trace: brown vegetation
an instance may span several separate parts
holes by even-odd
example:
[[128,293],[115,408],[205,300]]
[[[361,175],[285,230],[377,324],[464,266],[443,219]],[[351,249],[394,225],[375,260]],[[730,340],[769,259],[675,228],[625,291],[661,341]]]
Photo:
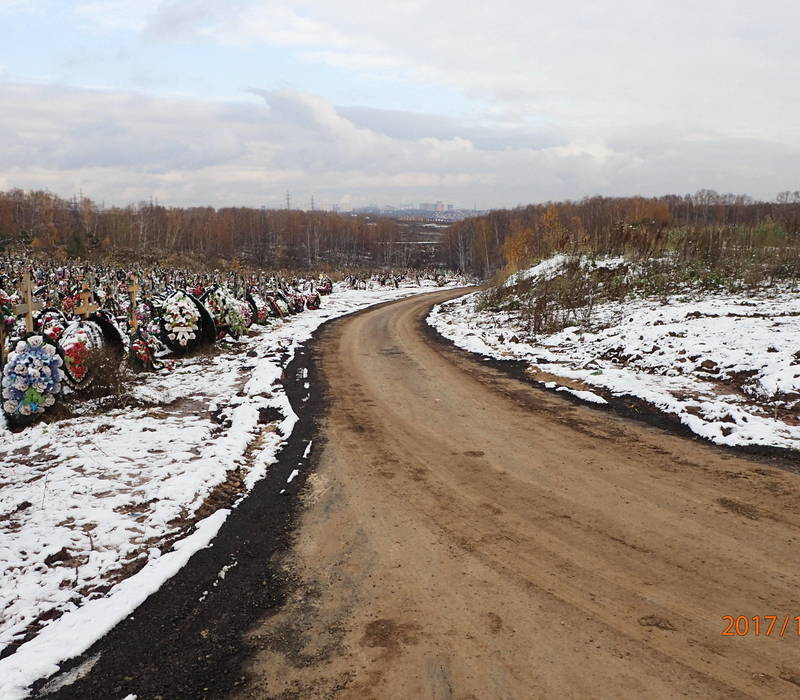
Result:
[[369,265],[408,265],[410,261],[393,258],[406,254],[402,248],[386,245],[399,239],[399,224],[393,220],[351,216],[322,211],[272,210],[242,207],[215,208],[209,207],[167,207],[151,201],[125,207],[104,208],[85,197],[67,200],[45,191],[24,191],[18,189],[0,193],[0,247],[29,244],[34,251],[73,257],[128,256],[138,261],[152,257],[161,262],[190,267],[193,258],[205,261],[240,259],[242,263],[262,267],[319,267],[321,263],[340,266]]
[[[704,191],[692,197],[609,199],[602,198],[492,213],[485,217],[456,224],[450,229],[451,253],[460,236],[472,244],[464,248],[466,264],[483,273],[511,273],[558,252],[566,255],[557,274],[492,288],[480,297],[481,308],[519,312],[531,333],[551,333],[572,325],[588,327],[597,304],[639,296],[655,298],[666,304],[671,296],[694,292],[746,292],[800,282],[800,193],[782,195],[774,205],[739,197],[725,197]],[[611,267],[591,264],[606,255],[625,258]],[[494,249],[487,245],[486,230],[495,231],[499,243]]]
[[503,270],[513,271],[555,252],[622,255],[642,259],[674,252],[683,260],[708,260],[740,265],[756,254],[777,265],[781,262],[800,270],[800,192],[782,193],[775,202],[760,202],[743,195],[721,195],[709,190],[702,190],[693,195],[652,198],[635,197],[623,198],[592,197],[575,202],[550,203],[497,211],[453,224],[447,232],[442,254],[451,266],[486,277]]
[[[395,220],[318,211],[237,207],[167,207],[152,201],[124,207],[103,207],[85,197],[61,198],[47,191],[0,191],[0,248],[23,244],[51,256],[128,258],[140,262],[144,259],[184,267],[235,260],[245,266],[299,268],[305,267],[416,266],[404,241],[403,224]],[[614,198],[600,197],[500,210],[452,224],[443,235],[440,252],[442,263],[486,278],[502,270],[512,271],[556,251],[593,254],[617,254],[645,258],[676,250],[683,259],[726,258],[733,247],[741,251],[773,249],[796,263],[800,223],[800,192],[782,192],[774,202],[759,202],[745,195],[720,194],[703,189],[694,195]]]

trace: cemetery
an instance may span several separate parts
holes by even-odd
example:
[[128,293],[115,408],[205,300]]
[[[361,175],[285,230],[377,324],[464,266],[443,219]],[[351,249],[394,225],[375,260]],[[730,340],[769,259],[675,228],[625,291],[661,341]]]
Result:
[[2,369],[2,408],[9,425],[21,427],[34,421],[55,408],[63,397],[89,390],[99,372],[114,373],[125,367],[134,372],[159,371],[167,367],[171,358],[188,356],[225,338],[236,340],[247,333],[254,324],[264,326],[292,315],[321,308],[321,297],[333,292],[333,280],[323,275],[310,279],[289,279],[264,273],[225,273],[190,274],[183,270],[160,268],[130,271],[117,268],[74,265],[28,267],[23,260],[3,260],[0,288],[0,365]]

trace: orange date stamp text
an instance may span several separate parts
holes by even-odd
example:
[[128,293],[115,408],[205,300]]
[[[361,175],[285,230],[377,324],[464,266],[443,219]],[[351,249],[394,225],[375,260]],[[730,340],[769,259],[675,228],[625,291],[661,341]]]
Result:
[[756,636],[772,636],[783,637],[788,635],[800,637],[800,615],[788,615],[757,615],[748,617],[743,615],[736,616],[728,615],[722,616],[722,621],[726,623],[721,636],[735,637]]

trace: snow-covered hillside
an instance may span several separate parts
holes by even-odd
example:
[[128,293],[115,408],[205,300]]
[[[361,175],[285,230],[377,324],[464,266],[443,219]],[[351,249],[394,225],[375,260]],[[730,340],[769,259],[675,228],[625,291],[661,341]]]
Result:
[[[556,332],[533,334],[524,308],[501,312],[484,310],[480,292],[435,307],[427,322],[463,349],[500,359],[521,359],[530,363],[531,378],[598,404],[611,396],[634,396],[667,413],[675,415],[694,432],[718,444],[734,446],[753,445],[800,449],[800,293],[786,287],[763,289],[755,293],[703,293],[689,289],[667,298],[636,298],[598,304],[592,309],[589,324],[568,326]],[[567,258],[559,255],[511,278],[510,287],[524,280],[553,279]],[[622,263],[620,259],[591,262],[595,266],[611,268]]]

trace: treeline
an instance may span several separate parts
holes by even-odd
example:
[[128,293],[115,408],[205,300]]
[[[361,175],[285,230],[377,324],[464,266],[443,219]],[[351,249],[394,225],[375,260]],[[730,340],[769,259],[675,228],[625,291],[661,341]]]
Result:
[[88,257],[129,255],[159,258],[181,255],[208,261],[237,258],[254,266],[297,268],[326,264],[342,266],[409,264],[407,250],[391,244],[398,240],[398,222],[386,219],[372,219],[328,212],[238,207],[216,208],[208,207],[167,207],[151,201],[129,206],[104,208],[84,196],[65,199],[46,191],[14,190],[0,193],[0,247],[31,246],[34,250],[77,257]]
[[518,268],[530,261],[557,252],[586,252],[592,254],[633,254],[651,256],[665,250],[679,250],[691,257],[706,254],[721,255],[726,247],[791,247],[791,258],[796,258],[800,240],[800,191],[780,193],[775,202],[757,201],[745,195],[719,194],[711,190],[701,190],[695,194],[683,196],[671,195],[655,198],[631,197],[626,198],[592,197],[577,201],[531,205],[511,210],[498,210],[453,224],[446,232],[442,252],[446,262],[454,267],[486,278],[504,268]]
[[[243,207],[167,207],[151,201],[125,207],[101,207],[87,197],[62,198],[49,192],[14,190],[0,193],[0,250],[23,246],[48,255],[93,259],[130,257],[186,265],[195,260],[207,265],[235,259],[256,267],[287,268],[321,267],[424,266],[435,262],[431,254],[421,258],[420,249],[403,242],[408,231],[396,220],[327,212]],[[720,194],[703,189],[693,195],[625,198],[596,197],[495,211],[450,225],[442,236],[438,259],[452,268],[483,277],[559,251],[617,254],[655,255],[664,250],[679,250],[688,256],[717,253],[734,244],[738,250],[768,246],[776,250],[790,245],[792,259],[797,257],[800,238],[800,191],[780,193],[775,202],[756,201],[745,195]]]

